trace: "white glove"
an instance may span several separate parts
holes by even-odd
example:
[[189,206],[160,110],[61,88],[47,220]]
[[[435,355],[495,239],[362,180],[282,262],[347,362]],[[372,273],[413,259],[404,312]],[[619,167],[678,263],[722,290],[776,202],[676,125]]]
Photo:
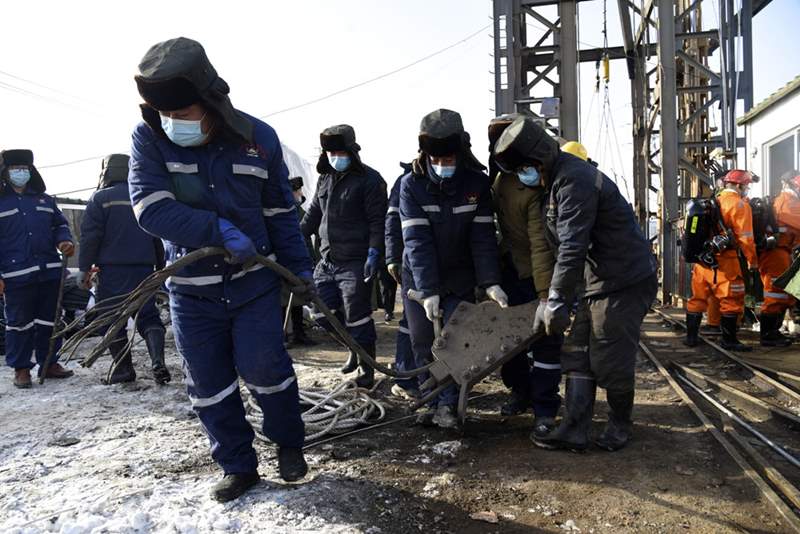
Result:
[[494,301],[502,308],[508,308],[508,298],[506,294],[499,285],[492,285],[485,290],[487,295],[490,299]]
[[440,304],[440,299],[439,295],[434,295],[423,299],[422,304],[426,314],[426,318],[433,323],[437,319],[441,317]]

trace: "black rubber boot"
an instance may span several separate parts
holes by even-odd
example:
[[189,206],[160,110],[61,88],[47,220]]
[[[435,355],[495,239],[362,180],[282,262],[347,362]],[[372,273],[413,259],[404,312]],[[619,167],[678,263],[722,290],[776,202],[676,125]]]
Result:
[[549,434],[556,428],[555,419],[552,417],[535,417],[534,422],[533,428],[532,435],[535,439],[539,439],[544,438]]
[[531,402],[530,395],[525,395],[527,394],[512,389],[510,399],[501,407],[500,412],[502,416],[516,416],[525,413],[531,406]]
[[293,332],[292,335],[292,345],[296,347],[299,346],[313,346],[317,344],[308,336],[306,331],[303,316],[303,308],[299,306],[291,308],[291,316]]
[[301,448],[297,448],[279,447],[278,454],[279,472],[282,479],[288,482],[293,482],[301,479],[307,474],[308,468]]
[[618,392],[607,390],[607,399],[610,410],[608,422],[603,432],[595,441],[596,445],[601,448],[610,451],[616,451],[624,447],[632,437],[632,424],[631,417],[634,400],[634,391],[626,392]]
[[592,419],[596,389],[596,383],[592,375],[581,373],[571,373],[567,375],[565,401],[566,413],[557,428],[544,437],[540,437],[533,433],[531,438],[535,445],[547,449],[565,449],[580,452],[587,448],[589,441],[589,432]]
[[110,345],[109,349],[113,358],[112,366],[115,366],[111,376],[103,380],[104,384],[108,385],[120,383],[133,382],[136,378],[136,374],[133,366],[131,352],[126,350],[127,342],[126,338],[116,340]]
[[684,344],[690,347],[694,347],[698,345],[699,341],[698,334],[699,336],[700,325],[702,321],[702,314],[698,313],[686,312],[686,339],[684,340]]
[[219,502],[227,502],[235,499],[239,497],[260,481],[260,475],[256,472],[250,473],[235,473],[225,474],[222,480],[215,484],[211,492],[214,499]]
[[[374,384],[374,370],[372,366],[363,361],[359,357],[359,374],[356,380],[356,384],[360,387],[370,389]],[[376,358],[376,349],[375,345],[364,347],[368,354],[374,359]]]
[[719,325],[710,325],[706,324],[701,326],[700,330],[700,334],[704,336],[712,336],[717,337],[721,335],[721,330]]
[[769,347],[784,347],[792,344],[791,340],[781,334],[779,330],[780,326],[780,316],[776,314],[768,314],[762,313],[760,317],[760,342],[762,346]]
[[348,374],[354,372],[358,367],[358,357],[356,353],[351,350],[348,355],[348,358],[345,363],[339,370],[344,374]]
[[738,327],[737,323],[738,317],[737,315],[723,315],[721,321],[722,339],[720,344],[724,349],[739,352],[750,352],[752,348],[739,342],[737,338],[737,331]]
[[153,376],[156,383],[162,385],[171,381],[171,376],[165,364],[164,351],[164,343],[165,333],[159,329],[152,329],[146,332],[145,340],[149,354],[151,359]]

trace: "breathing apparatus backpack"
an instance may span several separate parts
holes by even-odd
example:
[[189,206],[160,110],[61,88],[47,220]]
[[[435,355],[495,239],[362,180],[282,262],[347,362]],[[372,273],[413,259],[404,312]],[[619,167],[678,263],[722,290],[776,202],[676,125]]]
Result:
[[730,248],[733,242],[732,232],[724,226],[720,213],[718,204],[715,198],[694,198],[687,202],[682,243],[682,248],[684,259],[687,263],[699,263],[713,269],[718,267],[716,255]]
[[758,252],[775,249],[778,242],[778,226],[773,207],[773,200],[770,196],[764,198],[754,198],[750,200],[750,204],[753,218],[753,230],[756,247]]

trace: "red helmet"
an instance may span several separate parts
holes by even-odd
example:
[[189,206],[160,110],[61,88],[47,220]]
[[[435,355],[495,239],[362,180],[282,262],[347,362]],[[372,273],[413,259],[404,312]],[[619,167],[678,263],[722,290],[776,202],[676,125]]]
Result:
[[728,172],[723,178],[723,182],[728,183],[732,183],[744,185],[748,185],[755,180],[751,172],[745,170],[735,169]]

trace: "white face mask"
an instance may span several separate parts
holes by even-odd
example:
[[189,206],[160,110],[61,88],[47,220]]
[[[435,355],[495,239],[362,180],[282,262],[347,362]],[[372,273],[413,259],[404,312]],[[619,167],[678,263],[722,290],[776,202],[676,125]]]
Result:
[[207,139],[207,134],[202,132],[202,121],[205,115],[199,120],[187,120],[175,119],[161,115],[161,122],[162,128],[169,139],[174,143],[182,147],[187,147],[198,146],[204,143]]

